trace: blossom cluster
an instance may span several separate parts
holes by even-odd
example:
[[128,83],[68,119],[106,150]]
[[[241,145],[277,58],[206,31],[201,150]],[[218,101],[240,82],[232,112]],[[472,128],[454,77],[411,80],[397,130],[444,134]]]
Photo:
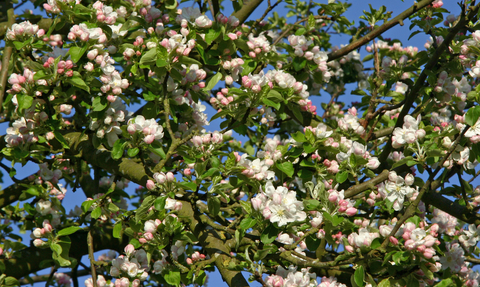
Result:
[[256,195],[251,201],[254,209],[262,213],[265,219],[266,219],[273,223],[277,222],[279,226],[283,226],[289,223],[301,221],[305,220],[307,216],[303,209],[303,203],[296,198],[296,192],[282,186],[274,187],[271,181],[268,181],[265,185],[264,191]]
[[412,174],[408,174],[404,177],[399,175],[394,171],[390,171],[387,181],[378,185],[378,190],[382,198],[386,199],[392,203],[393,203],[393,209],[397,211],[402,210],[404,205],[405,198],[410,199],[418,194],[418,187],[412,186],[415,178]]
[[44,29],[39,29],[38,25],[30,23],[29,21],[23,21],[25,22],[18,23],[14,23],[11,28],[8,28],[7,31],[6,36],[8,40],[15,41],[22,41],[28,39],[32,37],[42,37],[45,33]]
[[315,273],[310,273],[308,268],[302,268],[301,271],[297,271],[297,267],[293,266],[289,266],[288,269],[285,269],[281,266],[279,266],[275,275],[271,275],[266,278],[265,281],[266,286],[271,287],[286,287],[290,286],[307,287],[317,287],[316,277]]
[[128,284],[132,283],[134,286],[138,286],[139,282],[146,280],[148,276],[149,267],[147,254],[144,249],[135,250],[134,245],[128,244],[124,250],[126,255],[121,255],[116,258],[112,260],[112,265],[110,269],[110,275],[117,278],[121,276],[120,282],[128,282]]
[[162,139],[164,135],[163,131],[163,127],[157,123],[154,119],[150,119],[146,120],[143,116],[140,115],[136,117],[129,120],[127,130],[129,134],[133,135],[138,132],[143,135],[143,141],[147,144],[151,144],[153,141]]

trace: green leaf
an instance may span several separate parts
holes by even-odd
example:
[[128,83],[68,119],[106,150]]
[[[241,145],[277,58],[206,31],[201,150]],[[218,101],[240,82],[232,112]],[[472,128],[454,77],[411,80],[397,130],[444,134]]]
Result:
[[307,140],[305,136],[301,131],[297,131],[296,133],[292,134],[292,136],[295,141],[300,143],[301,142],[306,142]]
[[251,59],[247,59],[243,62],[245,63],[241,66],[243,67],[242,76],[247,75],[254,71],[257,66],[257,62]]
[[87,200],[89,201],[84,201],[81,206],[83,211],[83,212],[87,212],[89,210],[93,203],[95,203],[95,200]]
[[301,70],[305,67],[307,62],[306,58],[295,57],[293,61],[293,67],[297,72]]
[[220,210],[220,207],[221,203],[218,197],[214,196],[209,196],[207,202],[209,213],[214,216],[217,216]]
[[131,148],[133,149],[128,149],[127,154],[130,157],[135,157],[139,152],[139,148]]
[[149,51],[142,55],[142,56],[139,63],[142,65],[151,65],[155,63],[156,63],[157,57],[157,50],[155,47],[154,49],[150,49]]
[[267,98],[272,98],[277,99],[281,101],[285,101],[284,100],[283,96],[277,91],[275,90],[270,90],[267,95]]
[[294,171],[293,164],[291,162],[287,162],[281,163],[277,162],[276,165],[276,167],[287,175],[287,176],[292,177],[294,173]]
[[111,155],[112,159],[118,160],[119,159],[123,156],[125,145],[126,147],[127,142],[123,139],[118,139],[114,144],[113,149],[112,147]]
[[95,219],[99,218],[102,214],[102,212],[101,207],[97,207],[92,211],[91,216],[91,217]]
[[152,195],[148,195],[143,201],[140,207],[137,209],[135,217],[135,221],[138,223],[141,220],[147,217],[150,207],[153,206],[154,203],[156,199],[156,196]]
[[219,169],[214,167],[209,169],[204,173],[203,173],[201,177],[199,178],[204,179],[210,177],[216,173],[217,172],[219,172]]
[[304,28],[302,27],[298,29],[297,29],[295,33],[296,36],[300,36],[306,33],[308,31]]
[[72,234],[81,229],[83,228],[76,226],[71,226],[66,228],[65,228],[61,230],[56,234],[59,236],[63,236]]
[[121,209],[118,206],[111,202],[108,205],[108,210],[115,213],[116,212],[117,212]]
[[318,200],[311,199],[309,200],[304,200],[303,202],[305,209],[310,211],[311,210],[317,210],[318,207],[319,209],[320,203]]
[[276,238],[279,232],[278,229],[273,225],[275,224],[270,224],[263,232],[261,235],[261,241],[265,244],[269,244],[273,242]]
[[167,196],[162,196],[157,198],[156,199],[154,205],[155,210],[160,211],[164,210],[165,208],[165,207]]
[[105,109],[108,105],[106,98],[100,96],[96,96],[98,97],[95,97],[92,103],[93,111],[101,111]]
[[391,286],[390,281],[390,279],[388,278],[383,280],[376,286],[379,287],[389,287]]
[[213,89],[220,80],[222,78],[222,74],[219,72],[217,72],[208,82],[205,88],[204,87],[204,91],[209,91]]
[[77,72],[71,77],[67,79],[67,83],[68,82],[74,86],[84,90],[88,92],[90,92],[90,88],[84,81],[78,72]]
[[71,59],[73,63],[77,63],[81,58],[88,48],[88,45],[83,46],[85,47],[71,47],[68,52],[67,55],[70,55],[70,59]]
[[122,232],[123,226],[122,222],[117,222],[114,227],[113,230],[113,237],[116,238],[121,238],[121,234]]
[[209,45],[220,36],[221,32],[221,30],[217,28],[210,28],[206,34],[205,35],[205,42]]
[[15,278],[10,276],[8,277],[6,277],[3,283],[6,286],[18,286],[20,285],[19,281]]
[[61,143],[63,148],[68,149],[70,148],[68,144],[68,143],[60,132],[59,130],[56,130],[53,132],[56,140]]
[[21,110],[30,108],[32,105],[33,101],[33,97],[22,94],[18,94],[17,97],[18,108]]
[[338,183],[342,183],[346,181],[348,177],[348,172],[346,171],[342,171],[344,172],[340,172],[336,174],[336,180]]
[[58,254],[61,254],[62,252],[62,248],[59,244],[55,243],[53,243],[50,245],[50,249],[54,252]]
[[359,286],[363,287],[365,284],[364,285],[364,280],[365,274],[364,269],[362,265],[361,265],[355,270],[354,277],[354,282]]
[[239,226],[242,229],[246,231],[247,230],[255,226],[258,220],[248,217],[242,220]]
[[290,105],[289,103],[289,107],[293,113],[296,119],[301,123],[303,122],[303,116],[299,106],[297,105]]
[[194,182],[181,182],[177,184],[184,189],[189,190],[196,191],[197,187],[197,184]]
[[451,278],[446,278],[448,279],[442,279],[442,281],[441,281],[435,285],[433,286],[438,287],[443,287],[454,286],[453,282]]
[[175,9],[177,6],[177,1],[175,0],[166,0],[165,3],[165,8],[171,10]]
[[475,106],[475,108],[470,108],[467,112],[465,116],[465,121],[468,125],[473,126],[474,126],[477,121],[479,120],[480,116],[480,106]]
[[164,278],[167,283],[171,285],[178,286],[180,285],[181,279],[180,272],[178,271],[169,271],[168,273],[164,275]]
[[267,106],[269,106],[273,107],[277,110],[279,110],[281,106],[280,103],[276,103],[266,98],[262,98],[262,102]]

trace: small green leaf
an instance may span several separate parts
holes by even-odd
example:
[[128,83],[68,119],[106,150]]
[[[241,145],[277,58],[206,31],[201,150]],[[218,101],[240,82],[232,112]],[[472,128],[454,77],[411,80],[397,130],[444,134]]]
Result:
[[127,154],[130,157],[135,157],[139,152],[139,148],[131,148],[133,149],[128,149]]
[[307,31],[306,29],[302,27],[302,28],[297,29],[295,33],[296,36],[300,36],[306,33]]
[[279,110],[281,106],[280,103],[276,103],[266,98],[262,98],[262,102],[267,106],[273,107],[277,110]]
[[96,200],[87,200],[89,201],[85,201],[83,202],[81,207],[82,207],[83,212],[85,212],[89,211],[89,210],[93,203],[94,205],[95,201]]
[[121,234],[122,232],[123,226],[122,222],[117,222],[114,227],[113,230],[113,237],[116,238],[121,238]]
[[217,72],[208,82],[205,88],[204,87],[204,91],[209,91],[213,89],[220,80],[222,78],[222,74],[219,72]]
[[114,144],[114,145],[111,152],[111,157],[116,160],[121,158],[123,155],[125,146],[127,145],[126,141],[122,139],[118,139]]
[[435,285],[433,286],[436,287],[443,287],[454,286],[453,282],[451,278],[446,278],[448,279],[442,279],[442,281],[441,281]]
[[248,217],[242,220],[239,226],[242,229],[246,231],[247,230],[255,226],[258,220]]
[[209,45],[215,40],[219,37],[222,31],[220,29],[216,28],[210,28],[206,34],[205,35],[205,42]]
[[467,112],[465,116],[465,121],[468,125],[473,126],[474,126],[476,122],[480,119],[480,106],[475,106],[474,108],[470,108]]
[[301,142],[306,142],[307,140],[305,136],[301,131],[297,131],[294,135],[293,133],[292,136],[295,141],[300,143]]
[[140,207],[138,208],[136,212],[135,219],[137,223],[141,220],[145,218],[148,214],[150,207],[152,207],[156,199],[156,196],[152,195],[148,195],[143,201]]
[[365,285],[364,280],[365,274],[364,269],[362,265],[361,265],[355,270],[354,277],[354,281],[356,284],[357,285],[363,287]]
[[72,234],[81,229],[83,228],[76,226],[71,226],[66,228],[65,228],[61,230],[56,234],[59,236],[64,236]]
[[91,217],[95,219],[99,218],[102,214],[102,212],[101,207],[97,207],[92,211],[91,216]]
[[101,111],[105,109],[108,105],[106,98],[100,96],[96,96],[98,97],[95,97],[92,103],[93,111]]
[[73,73],[75,74],[71,77],[67,79],[67,83],[68,82],[74,86],[75,86],[84,90],[88,92],[90,92],[90,88],[84,81],[78,72],[76,73],[78,74]]
[[81,58],[88,48],[88,45],[83,46],[85,47],[71,47],[68,52],[67,55],[70,55],[70,59],[71,59],[73,63],[77,63]]
[[194,182],[181,182],[177,184],[184,189],[189,190],[196,191],[197,187],[197,184]]
[[209,196],[207,202],[209,213],[214,216],[217,216],[220,210],[220,207],[221,203],[218,197],[214,196]]
[[68,149],[70,148],[68,144],[68,143],[60,132],[61,131],[56,130],[53,132],[56,140],[61,143],[63,148]]
[[292,177],[294,173],[294,171],[293,164],[291,162],[287,162],[281,163],[277,162],[276,165],[276,167],[287,175],[287,176]]
[[51,250],[57,254],[61,254],[62,252],[62,247],[60,245],[56,243],[52,243],[50,246]]
[[118,206],[111,202],[108,205],[108,210],[115,213],[116,212],[117,212],[121,209]]
[[167,196],[164,196],[156,198],[155,203],[154,201],[154,206],[155,210],[160,211],[164,210],[165,208],[165,207]]
[[20,286],[20,284],[18,280],[16,278],[9,276],[10,277],[6,277],[3,283],[6,286]]
[[155,48],[148,51],[144,54],[142,56],[139,63],[142,65],[151,65],[155,63],[157,59],[157,49]]
[[167,283],[171,285],[178,286],[180,285],[181,279],[180,272],[176,271],[169,271],[168,273],[164,275],[164,278]]
[[273,242],[276,238],[279,232],[278,229],[273,225],[275,224],[270,224],[263,232],[261,235],[261,241],[265,244],[269,244]]
[[336,180],[338,183],[342,183],[346,181],[348,177],[348,172],[346,171],[342,171],[344,172],[340,172],[336,174]]
[[32,105],[33,101],[33,97],[22,94],[18,94],[17,97],[18,108],[21,110],[30,108]]

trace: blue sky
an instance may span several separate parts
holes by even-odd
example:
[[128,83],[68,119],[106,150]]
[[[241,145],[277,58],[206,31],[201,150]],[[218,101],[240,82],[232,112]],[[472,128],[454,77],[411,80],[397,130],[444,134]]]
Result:
[[[373,0],[369,1],[357,0],[347,2],[354,4],[345,15],[349,20],[358,23],[363,10],[369,11],[369,3],[375,8],[385,5],[388,11],[392,11],[392,16],[394,17],[412,5],[414,1],[410,0],[403,1],[397,0]],[[408,27],[411,23],[407,20],[403,27],[397,26],[386,32],[383,37],[394,38],[401,40],[403,46],[415,46],[422,50],[425,43],[429,37],[421,33],[408,40],[410,33]],[[86,199],[80,190],[75,193],[69,190],[65,198],[64,203],[67,211],[78,205]],[[17,178],[23,178],[37,171],[38,167],[33,164],[28,164],[24,167],[16,166],[17,170]],[[444,0],[444,7],[456,15],[460,14],[460,9],[455,0]],[[216,285],[225,286],[217,272],[211,274],[207,284],[210,286]],[[339,46],[343,44],[348,44],[349,37],[342,37],[333,35],[333,45]],[[251,19],[257,19],[266,9],[268,2],[264,1],[261,6],[257,9],[258,13],[252,15]],[[318,107],[321,102],[327,102],[331,99],[329,95],[311,98]],[[343,96],[342,101],[347,102],[355,101],[361,99],[357,96],[350,96],[348,95],[351,90],[347,90],[347,95]],[[280,16],[286,15],[287,11],[281,3],[275,10]],[[219,130],[219,121],[212,124],[206,129],[210,131]],[[5,187],[13,183],[8,176],[3,178]],[[360,52],[362,58],[367,54],[363,48]],[[135,184],[129,184],[131,192],[135,188]],[[209,117],[213,116],[213,109],[209,109]],[[26,5],[20,9],[33,9]],[[88,266],[88,261],[86,256],[84,256],[84,261]],[[261,286],[257,283],[252,283],[252,286]],[[40,284],[35,284],[35,286],[44,286],[44,283]],[[327,0],[317,2],[321,3],[327,3]],[[84,285],[82,284],[84,279],[80,281],[80,286]],[[6,129],[6,124],[0,126]],[[356,88],[356,86],[351,86],[350,89]],[[290,19],[293,23],[295,17]],[[228,5],[230,1],[224,1]],[[228,8],[225,14],[228,16],[228,12]],[[99,252],[100,254],[105,252]]]

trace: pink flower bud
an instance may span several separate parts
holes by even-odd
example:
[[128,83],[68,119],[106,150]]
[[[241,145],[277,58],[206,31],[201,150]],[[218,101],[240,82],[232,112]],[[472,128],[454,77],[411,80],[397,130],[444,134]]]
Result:
[[154,190],[155,188],[155,183],[151,180],[147,180],[146,187],[148,190]]
[[174,174],[171,172],[167,172],[166,177],[167,182],[173,182],[174,180]]

